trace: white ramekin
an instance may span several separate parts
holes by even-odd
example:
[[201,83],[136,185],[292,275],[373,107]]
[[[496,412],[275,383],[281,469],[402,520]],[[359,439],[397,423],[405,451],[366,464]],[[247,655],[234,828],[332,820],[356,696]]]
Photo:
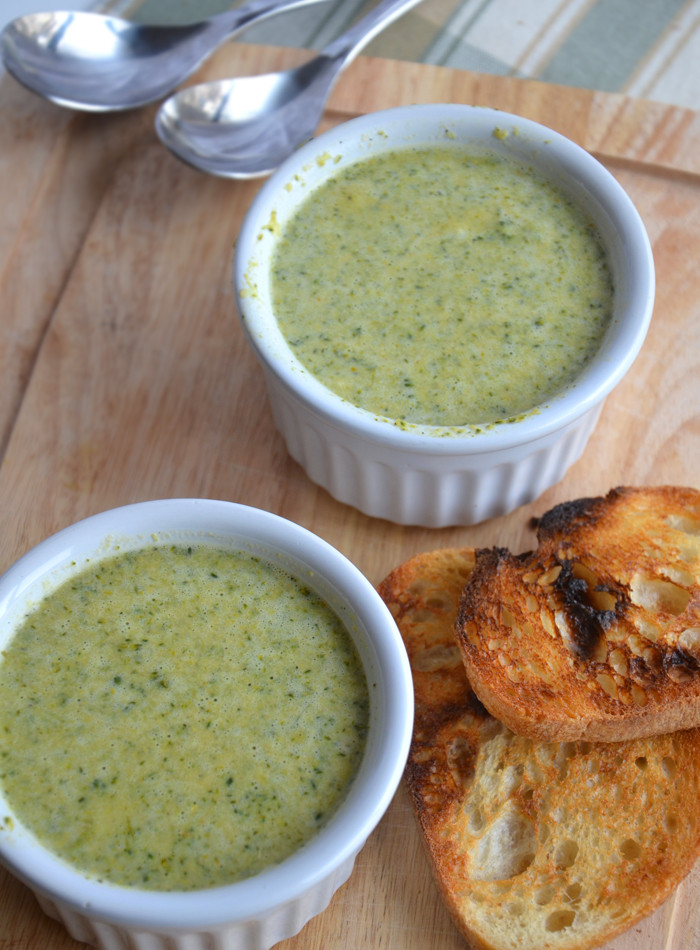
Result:
[[[644,341],[653,309],[655,279],[651,247],[642,220],[625,191],[602,165],[578,145],[538,123],[492,109],[458,104],[430,104],[400,107],[355,118],[307,143],[278,169],[256,195],[239,233],[234,260],[234,286],[243,327],[263,370],[275,420],[290,453],[312,479],[336,498],[369,515],[401,523],[435,527],[475,523],[507,512],[534,499],[562,478],[568,467],[579,458],[598,419],[604,399],[628,371]],[[615,287],[614,316],[597,355],[569,388],[517,421],[483,427],[438,428],[400,425],[347,403],[307,372],[288,346],[275,320],[270,283],[270,263],[282,228],[313,189],[347,165],[385,150],[434,144],[464,146],[476,143],[529,165],[550,178],[580,206],[596,226],[609,257]]]
[[223,501],[195,499],[174,499],[144,502],[98,514],[66,528],[28,552],[0,578],[0,650],[7,643],[28,608],[91,560],[151,543],[190,540],[214,543],[251,551],[303,577],[344,619],[362,659],[370,689],[370,723],[365,755],[347,798],[327,825],[309,843],[285,861],[247,880],[208,890],[169,893],[125,888],[90,880],[45,849],[19,821],[3,822],[13,812],[0,793],[0,861],[33,890],[44,910],[64,923],[72,937],[107,950],[263,950],[298,932],[309,919],[324,910],[336,890],[350,875],[355,857],[386,810],[400,781],[409,747],[413,717],[413,694],[410,670],[402,641],[391,615],[368,580],[343,555],[306,529],[265,511]]

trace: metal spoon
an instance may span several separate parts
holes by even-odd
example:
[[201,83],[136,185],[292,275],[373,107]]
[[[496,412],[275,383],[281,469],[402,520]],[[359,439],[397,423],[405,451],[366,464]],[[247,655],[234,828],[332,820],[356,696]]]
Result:
[[162,142],[182,161],[205,172],[222,177],[243,179],[259,177],[270,173],[298,147],[311,137],[319,124],[327,99],[338,76],[373,37],[421,0],[384,0],[347,31],[326,47],[317,57],[297,68],[277,73],[205,83],[184,89],[164,102],[156,115],[156,130]]
[[99,112],[123,110],[145,105],[164,97],[192,73],[224,41],[243,29],[276,13],[315,3],[321,0],[251,0],[243,6],[186,26],[156,26],[136,24],[119,18],[84,12],[50,12],[30,14],[17,18],[6,26],[0,35],[0,54],[8,72],[29,89],[60,105],[82,110]]

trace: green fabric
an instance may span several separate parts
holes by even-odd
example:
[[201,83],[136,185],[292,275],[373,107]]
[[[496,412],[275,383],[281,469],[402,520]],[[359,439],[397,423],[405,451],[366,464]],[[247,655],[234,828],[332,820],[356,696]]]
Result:
[[[380,34],[363,50],[366,54],[506,75],[522,76],[552,83],[627,93],[697,109],[700,78],[700,0],[488,0],[424,0]],[[331,41],[374,4],[375,0],[329,0],[276,16],[239,34],[240,41],[318,50]],[[243,2],[227,0],[102,0],[104,9],[142,21],[177,23],[195,20]]]
[[670,24],[674,15],[686,5],[684,0],[599,0],[559,49],[537,78],[550,82],[609,91],[618,91],[631,75],[659,36]]

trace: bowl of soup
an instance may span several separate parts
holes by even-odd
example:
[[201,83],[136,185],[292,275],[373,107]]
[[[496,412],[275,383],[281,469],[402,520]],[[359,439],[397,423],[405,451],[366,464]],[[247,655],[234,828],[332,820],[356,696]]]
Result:
[[267,512],[226,501],[171,499],[140,503],[94,515],[59,532],[24,555],[0,580],[0,861],[35,893],[43,910],[64,923],[72,937],[108,949],[125,946],[158,950],[199,947],[262,950],[294,934],[323,909],[350,874],[356,856],[388,807],[402,774],[410,740],[413,706],[410,670],[396,625],[369,581],[340,553],[305,528]]
[[654,301],[654,266],[649,240],[639,213],[612,173],[577,144],[536,122],[491,109],[453,103],[401,107],[354,118],[307,143],[278,169],[257,194],[240,229],[234,260],[234,284],[241,323],[262,369],[275,421],[293,458],[331,495],[373,517],[432,527],[477,523],[531,501],[559,480],[583,451],[607,396],[629,370],[646,336]]

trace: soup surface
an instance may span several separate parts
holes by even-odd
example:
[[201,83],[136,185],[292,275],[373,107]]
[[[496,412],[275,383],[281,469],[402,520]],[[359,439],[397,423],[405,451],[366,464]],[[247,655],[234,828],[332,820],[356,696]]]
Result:
[[612,313],[613,292],[606,254],[591,224],[565,196],[530,170],[493,154],[467,152],[456,146],[388,152],[353,164],[314,190],[283,229],[274,257],[272,279],[273,304],[281,330],[300,361],[329,388],[352,403],[381,416],[408,423],[447,426],[475,425],[515,417],[541,404],[572,382],[597,350]]
[[42,600],[13,635],[0,662],[0,783],[13,812],[51,850],[90,875],[128,886],[162,890],[192,890],[230,882],[253,874],[287,857],[324,825],[346,795],[362,756],[368,723],[368,687],[354,644],[339,618],[304,582],[249,554],[203,546],[150,547],[95,563]]

